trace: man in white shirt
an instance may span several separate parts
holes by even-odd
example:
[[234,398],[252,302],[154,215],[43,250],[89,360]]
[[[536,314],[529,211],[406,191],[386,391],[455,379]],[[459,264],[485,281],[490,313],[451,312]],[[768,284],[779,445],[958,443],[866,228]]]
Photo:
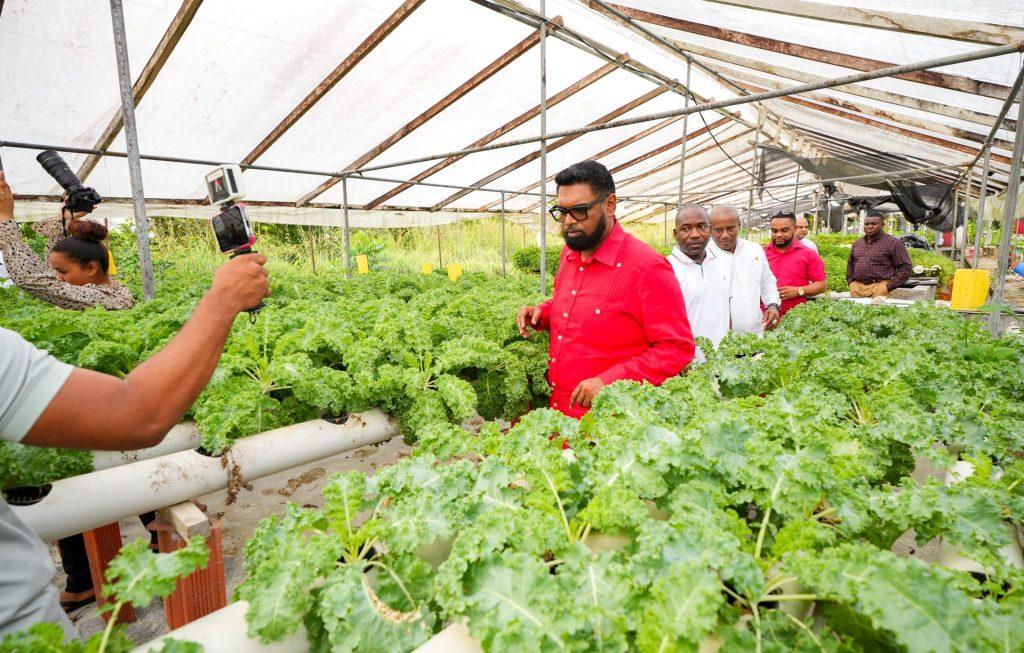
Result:
[[807,236],[809,232],[809,224],[806,218],[802,216],[797,216],[796,221],[796,237],[802,245],[810,249],[816,253],[818,253],[818,249],[815,243],[808,239]]
[[755,243],[739,238],[739,212],[734,206],[720,205],[713,209],[710,215],[712,242],[707,249],[731,263],[730,302],[731,330],[739,332],[762,333],[765,329],[772,330],[779,325],[781,301],[775,278],[769,266],[762,247]]
[[729,329],[730,266],[724,257],[708,248],[711,232],[710,216],[702,206],[694,204],[683,204],[678,211],[673,232],[677,244],[668,257],[683,294],[687,316],[694,336],[708,338],[716,348]]

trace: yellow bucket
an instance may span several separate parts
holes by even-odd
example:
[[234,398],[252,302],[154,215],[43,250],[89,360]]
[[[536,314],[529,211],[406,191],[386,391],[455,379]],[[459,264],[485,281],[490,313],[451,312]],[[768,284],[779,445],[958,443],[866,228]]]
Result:
[[463,269],[461,264],[455,263],[449,263],[447,267],[448,278],[452,281],[456,281],[463,273]]
[[954,275],[951,302],[951,308],[958,310],[973,310],[983,306],[987,299],[990,285],[990,272],[986,270],[977,270],[961,269],[956,271]]
[[421,267],[421,273],[427,275],[432,274],[433,270],[431,263],[423,263]]
[[368,257],[365,255],[356,255],[357,270],[358,274],[368,274],[369,270],[368,263]]

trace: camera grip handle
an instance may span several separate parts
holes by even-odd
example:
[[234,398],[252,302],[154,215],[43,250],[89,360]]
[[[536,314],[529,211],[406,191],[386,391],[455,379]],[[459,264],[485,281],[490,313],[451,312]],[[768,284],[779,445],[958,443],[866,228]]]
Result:
[[[267,305],[261,300],[256,306],[246,309],[245,312],[249,313],[254,320],[256,314]],[[257,253],[256,250],[247,248],[243,250],[236,250],[231,254],[230,258],[233,259],[239,256]]]

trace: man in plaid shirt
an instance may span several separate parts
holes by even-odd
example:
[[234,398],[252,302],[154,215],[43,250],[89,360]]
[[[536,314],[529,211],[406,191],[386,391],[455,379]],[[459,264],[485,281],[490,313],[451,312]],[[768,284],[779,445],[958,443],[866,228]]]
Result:
[[867,214],[863,224],[864,236],[853,244],[847,267],[847,280],[850,286],[850,292],[853,297],[886,297],[889,292],[905,283],[912,273],[912,264],[904,243],[899,239],[883,232],[883,216],[880,212],[872,211]]

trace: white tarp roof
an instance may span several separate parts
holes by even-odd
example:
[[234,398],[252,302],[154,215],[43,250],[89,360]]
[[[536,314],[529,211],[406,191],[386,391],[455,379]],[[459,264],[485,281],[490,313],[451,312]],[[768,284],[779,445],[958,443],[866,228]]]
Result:
[[[362,158],[372,165],[460,149],[501,128],[539,103],[539,46],[527,43],[511,61],[442,108],[436,104],[537,31],[506,13],[528,16],[539,9],[538,1],[399,0],[124,0],[127,42],[133,76],[147,72],[148,86],[137,102],[138,134],[142,153],[228,162],[241,162],[276,130],[280,132],[255,159],[256,164],[326,171],[343,170]],[[620,0],[618,6],[645,28],[674,41],[733,82],[761,88],[847,74],[858,61],[908,63],[1024,39],[1024,3],[1017,0],[831,0],[812,3],[801,0]],[[0,140],[125,151],[123,130],[107,142],[101,136],[120,108],[109,6],[107,0],[8,0],[0,5],[0,75],[5,87],[0,99]],[[766,102],[766,136],[795,150],[825,152],[827,147],[897,153],[930,163],[959,164],[972,159],[1002,103],[998,90],[1011,85],[1023,61],[1017,54],[945,67],[975,93],[901,79],[885,79],[801,97],[802,105],[780,99]],[[679,181],[679,146],[684,121],[678,119],[655,130],[656,121],[594,132],[561,144],[549,141],[548,174],[597,153],[614,172],[622,195],[658,195],[657,200],[674,203]],[[735,165],[750,166],[757,107],[749,104],[688,117],[688,150],[685,185],[696,190],[746,186],[751,179]],[[349,180],[349,205],[369,209],[350,216],[364,226],[437,224],[498,209],[496,192],[473,191],[451,201],[455,190],[417,185],[375,204],[397,183]],[[583,126],[624,106],[623,118],[680,108],[684,98],[630,71],[616,69],[547,110],[548,132]],[[686,61],[587,1],[547,0],[546,16],[561,16],[566,28],[666,80],[686,80]],[[280,203],[259,208],[264,219],[331,224],[340,222],[341,183],[309,198],[328,176],[248,171],[249,200]],[[468,155],[425,179],[437,183],[537,191],[541,162],[535,158],[489,180],[498,171],[539,149],[535,143]],[[204,210],[181,208],[180,202],[202,200],[203,165],[142,161],[145,193],[161,214]],[[547,39],[547,94],[551,98],[609,62],[556,37]],[[54,195],[59,190],[33,159],[37,151],[4,147],[0,152],[13,190],[25,198]],[[108,197],[131,196],[126,159],[103,156],[85,181]],[[311,95],[370,35],[404,7],[408,15],[325,93]],[[694,66],[690,89],[703,98],[725,99],[739,92]],[[1012,130],[1000,130],[993,152],[995,190],[1005,183]],[[620,216],[660,221],[665,209],[640,201],[624,201]],[[432,167],[427,162],[374,171],[372,175],[406,180]],[[532,116],[492,142],[538,135],[540,119]],[[746,202],[746,191],[687,195],[694,200]],[[509,196],[508,211],[536,210],[536,196]],[[952,24],[969,27],[967,36],[947,38],[921,32],[949,30]],[[907,32],[852,24],[876,21],[890,25],[905,19]],[[127,206],[101,205],[97,217],[123,216]],[[284,131],[278,126],[304,102],[308,109]],[[770,183],[786,183],[797,171],[790,165]],[[69,153],[65,159],[78,171],[87,156]],[[433,106],[438,109],[413,130],[408,127]],[[714,125],[730,112],[745,122]],[[287,206],[305,198],[312,204],[298,208]]]

